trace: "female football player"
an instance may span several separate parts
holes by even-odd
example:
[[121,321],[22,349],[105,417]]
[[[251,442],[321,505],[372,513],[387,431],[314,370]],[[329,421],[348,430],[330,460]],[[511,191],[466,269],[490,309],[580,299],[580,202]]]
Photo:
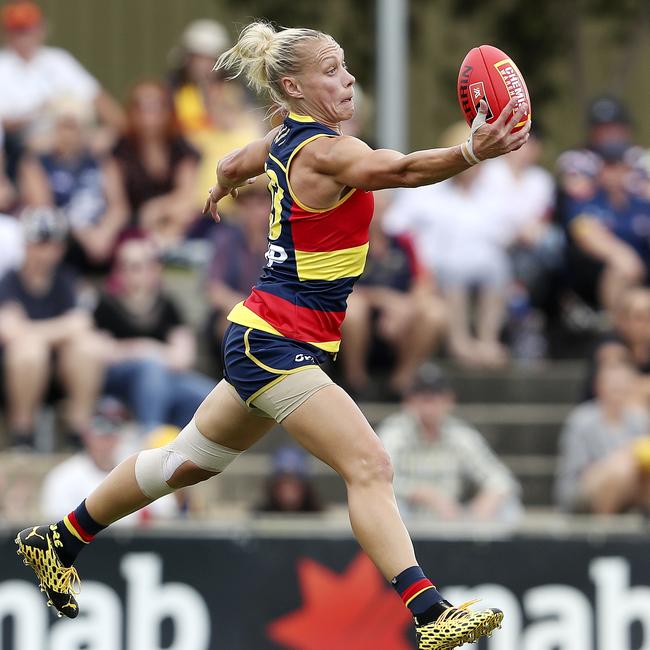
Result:
[[527,140],[529,124],[514,134],[512,128],[528,110],[511,102],[491,125],[485,123],[486,106],[482,104],[468,141],[449,148],[419,151],[406,155],[392,150],[373,150],[355,137],[340,135],[340,125],[354,114],[354,78],[345,65],[344,52],[331,36],[309,29],[277,30],[261,21],[244,28],[235,46],[219,58],[217,66],[245,76],[252,87],[265,93],[287,113],[283,123],[263,138],[227,155],[218,164],[216,182],[205,205],[216,220],[218,201],[265,171],[271,196],[268,259],[253,293],[230,312],[231,325],[223,341],[224,379],[216,386],[175,441],[163,448],[143,451],[122,463],[78,508],[56,524],[25,529],[16,537],[20,552],[35,571],[51,602],[61,614],[73,617],[79,613],[73,590],[78,577],[72,565],[80,550],[108,525],[159,497],[217,475],[279,421],[300,444],[339,473],[347,487],[349,514],[355,537],[414,615],[420,649],[453,648],[488,634],[501,623],[503,613],[497,609],[474,610],[446,602],[418,565],[410,537],[401,519],[393,493],[391,460],[355,402],[321,370],[320,365],[338,350],[346,300],[364,266],[373,207],[373,190],[435,183],[452,176],[485,159],[517,149]]

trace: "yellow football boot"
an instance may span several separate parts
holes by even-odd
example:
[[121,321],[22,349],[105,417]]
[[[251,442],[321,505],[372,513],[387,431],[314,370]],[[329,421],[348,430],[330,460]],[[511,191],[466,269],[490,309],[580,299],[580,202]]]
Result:
[[456,607],[451,606],[443,611],[435,621],[421,625],[416,625],[417,646],[418,650],[450,650],[461,646],[467,643],[472,643],[485,636],[490,636],[493,631],[500,627],[504,616],[502,611],[498,609],[487,609],[473,612],[469,607],[479,601],[473,600]]
[[55,548],[63,545],[55,525],[29,527],[18,534],[14,542],[18,545],[17,554],[23,557],[24,564],[31,567],[35,573],[39,583],[40,590],[48,596],[47,606],[55,606],[59,617],[64,616],[71,618],[77,618],[79,611],[75,595],[79,593],[80,581],[76,568],[65,566],[58,557]]

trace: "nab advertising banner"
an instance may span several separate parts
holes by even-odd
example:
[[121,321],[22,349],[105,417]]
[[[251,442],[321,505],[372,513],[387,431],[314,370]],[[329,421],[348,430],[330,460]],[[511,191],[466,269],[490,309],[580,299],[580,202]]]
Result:
[[[394,593],[352,540],[259,538],[242,540],[138,535],[128,539],[103,536],[79,557],[78,567],[83,583],[79,601],[82,614],[75,620],[55,618],[7,536],[0,539],[0,650],[408,650],[414,647],[411,619]],[[481,597],[483,605],[501,607],[506,615],[503,628],[480,647],[486,650],[650,650],[650,547],[644,538],[597,543],[586,541],[525,538],[490,542],[421,541],[416,545],[420,562],[445,595],[455,603]]]

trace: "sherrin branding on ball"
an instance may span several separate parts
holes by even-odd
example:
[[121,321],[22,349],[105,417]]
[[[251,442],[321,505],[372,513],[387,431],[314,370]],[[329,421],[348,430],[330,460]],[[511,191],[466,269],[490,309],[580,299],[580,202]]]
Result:
[[484,99],[488,106],[487,122],[492,123],[512,98],[516,99],[518,106],[524,103],[528,106],[528,111],[522,120],[514,126],[513,132],[522,128],[531,117],[530,99],[523,76],[511,58],[501,50],[489,45],[482,45],[469,51],[462,63],[459,72],[457,88],[459,102],[466,121],[471,124],[477,113],[479,102]]

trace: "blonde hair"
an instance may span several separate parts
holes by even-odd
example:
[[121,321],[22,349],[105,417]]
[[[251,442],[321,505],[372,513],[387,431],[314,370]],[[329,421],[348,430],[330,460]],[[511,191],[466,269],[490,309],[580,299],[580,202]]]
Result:
[[281,84],[282,77],[299,73],[304,65],[304,56],[301,50],[302,46],[309,42],[332,37],[322,32],[307,28],[285,28],[278,31],[268,22],[258,21],[250,24],[243,29],[235,45],[220,56],[216,63],[214,70],[229,69],[234,73],[231,78],[235,78],[243,74],[249,86],[261,94],[266,93],[274,103],[286,109],[289,108],[286,95]]

